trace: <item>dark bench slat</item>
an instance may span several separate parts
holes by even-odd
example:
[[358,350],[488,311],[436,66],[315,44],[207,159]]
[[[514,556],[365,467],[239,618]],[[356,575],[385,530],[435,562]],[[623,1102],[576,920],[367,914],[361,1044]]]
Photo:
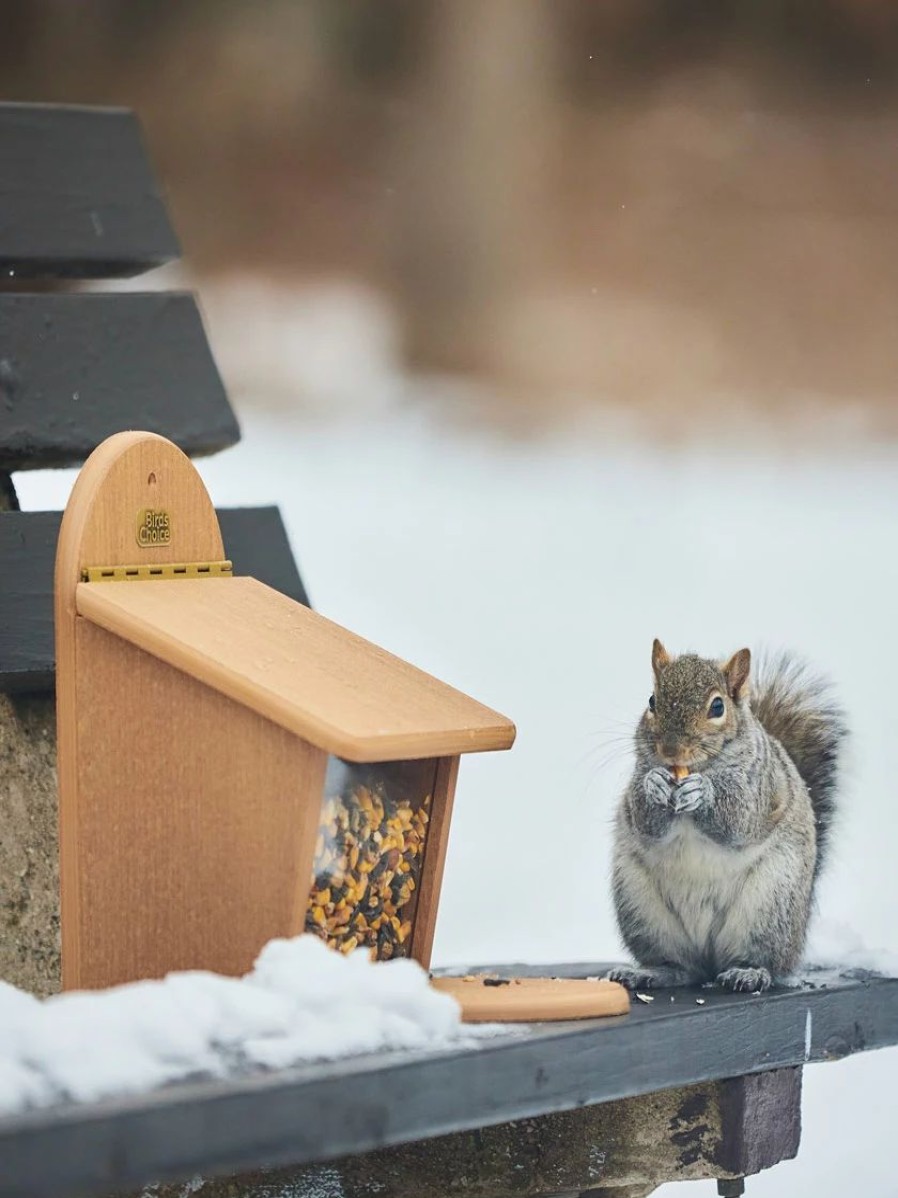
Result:
[[[54,681],[53,579],[56,545],[62,513],[55,512],[0,512],[0,693],[53,691]],[[218,514],[227,555],[233,560],[235,572],[255,577],[300,602],[309,603],[295,563],[279,511],[276,507],[219,510]]]
[[2,104],[0,108],[0,271],[3,277],[104,277],[133,275],[180,257],[180,249],[150,168],[136,118],[128,110],[44,105]]
[[[715,1079],[730,1078],[835,1058],[898,1043],[898,980],[853,981],[845,979],[819,989],[771,993],[760,997],[702,992],[706,1005],[696,1006],[696,992],[658,993],[651,1007],[635,1003],[629,1016],[570,1024],[535,1025],[481,1047],[369,1057],[296,1068],[268,1075],[177,1085],[150,1095],[36,1112],[0,1121],[0,1198],[40,1198],[47,1194],[100,1194],[130,1190],[150,1182],[281,1165],[320,1162],[373,1149]],[[606,966],[580,967],[581,976],[604,971]]]
[[135,426],[165,435],[191,456],[215,452],[239,441],[239,428],[211,354],[195,298],[185,293],[64,294],[60,295],[0,294],[0,471],[80,464],[107,435]]

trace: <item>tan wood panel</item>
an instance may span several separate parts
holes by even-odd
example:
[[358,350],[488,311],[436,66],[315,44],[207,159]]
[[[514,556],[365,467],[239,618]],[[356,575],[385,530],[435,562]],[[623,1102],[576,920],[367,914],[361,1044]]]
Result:
[[[55,571],[55,618],[57,681],[58,764],[60,807],[60,861],[61,929],[64,985],[72,985],[80,970],[81,894],[84,871],[81,855],[84,845],[78,775],[79,733],[76,704],[76,622],[75,595],[83,567],[140,563],[154,565],[175,561],[220,560],[224,551],[214,508],[200,478],[186,456],[167,440],[150,433],[128,432],[109,438],[92,454],[77,478],[61,524]],[[167,512],[170,518],[169,543],[142,547],[137,534],[140,513],[148,509]]]
[[64,955],[64,987],[93,988],[197,967],[234,975],[245,973],[267,940],[303,931],[327,756],[275,724],[90,623],[80,619],[76,632],[78,733],[82,746],[78,766],[78,818],[75,832],[79,903],[65,918],[77,920],[76,951]]
[[508,748],[514,742],[514,725],[501,715],[250,577],[192,580],[85,583],[77,587],[77,612],[331,753],[358,762],[429,757]]
[[437,989],[454,997],[462,1007],[462,1019],[467,1022],[529,1022],[588,1018],[626,1014],[629,1010],[629,997],[625,988],[617,983],[602,980],[535,978],[516,978],[501,982],[477,977],[433,979],[431,984]]
[[431,810],[414,924],[412,944],[410,955],[428,970],[430,966],[446,857],[453,805],[459,766],[459,756],[437,759],[433,788]]

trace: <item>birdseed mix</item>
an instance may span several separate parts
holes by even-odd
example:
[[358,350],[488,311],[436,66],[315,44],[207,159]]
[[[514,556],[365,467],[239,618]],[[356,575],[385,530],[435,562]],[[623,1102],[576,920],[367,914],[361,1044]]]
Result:
[[383,783],[368,779],[363,783],[351,776],[339,793],[328,793],[324,801],[315,852],[313,884],[306,916],[306,930],[324,938],[330,947],[347,953],[358,947],[368,947],[379,960],[408,956],[432,798],[429,794],[415,805],[408,797],[394,798]]

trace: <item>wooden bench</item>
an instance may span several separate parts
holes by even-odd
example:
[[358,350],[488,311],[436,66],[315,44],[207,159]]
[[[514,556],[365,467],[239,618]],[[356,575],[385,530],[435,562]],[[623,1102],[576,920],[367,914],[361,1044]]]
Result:
[[[799,1146],[802,1066],[898,1043],[898,980],[812,978],[806,987],[762,996],[660,991],[651,1005],[635,1004],[629,1015],[614,1019],[532,1027],[486,1044],[452,1052],[411,1053],[317,1065],[249,1078],[179,1085],[144,1097],[38,1112],[0,1122],[0,1198],[109,1193],[169,1179],[209,1178],[198,1192],[206,1198],[259,1195],[419,1198],[424,1194],[474,1195],[478,1198],[595,1193],[628,1198],[648,1194],[664,1180],[718,1177],[720,1194],[741,1194],[741,1179],[795,1155]],[[604,965],[558,966],[559,975],[592,975]],[[154,1195],[181,1195],[183,1186],[160,1187]]]
[[[718,1178],[720,1194],[740,1194],[743,1178],[797,1153],[802,1066],[898,1043],[898,981],[857,976],[809,979],[801,988],[759,996],[663,991],[618,1019],[528,1027],[480,1046],[315,1065],[266,1076],[186,1084],[127,1100],[54,1108],[0,1120],[0,1198],[103,1194],[147,1185],[209,1178],[195,1191],[205,1195],[371,1195],[410,1198],[432,1193],[484,1196],[602,1193],[637,1198],[669,1179]],[[13,475],[19,470],[81,463],[101,440],[127,426],[157,430],[193,456],[231,446],[240,437],[191,295],[60,293],[61,279],[131,275],[174,259],[179,251],[130,113],[0,104],[0,510],[0,701],[0,792],[26,799],[5,805],[0,840],[0,976],[39,993],[52,992],[59,982],[53,700],[53,564],[60,514],[17,512]],[[226,552],[238,569],[305,603],[305,593],[276,508],[219,511]],[[557,976],[591,976],[604,965],[554,966]],[[41,291],[25,292],[27,278],[40,280]],[[182,1184],[153,1193],[183,1194]]]

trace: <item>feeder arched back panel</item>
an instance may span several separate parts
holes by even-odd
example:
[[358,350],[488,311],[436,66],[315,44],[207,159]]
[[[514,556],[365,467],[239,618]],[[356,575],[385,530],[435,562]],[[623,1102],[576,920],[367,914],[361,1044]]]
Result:
[[322,787],[327,755],[255,712],[78,614],[76,588],[141,586],[180,587],[194,580],[228,576],[218,521],[205,487],[188,458],[166,439],[147,433],[122,433],[101,444],[77,478],[60,530],[56,574],[57,701],[59,734],[60,864],[63,988],[101,987],[187,968],[207,968],[232,975],[246,972],[266,939],[303,930],[317,821],[317,803],[308,799]]

